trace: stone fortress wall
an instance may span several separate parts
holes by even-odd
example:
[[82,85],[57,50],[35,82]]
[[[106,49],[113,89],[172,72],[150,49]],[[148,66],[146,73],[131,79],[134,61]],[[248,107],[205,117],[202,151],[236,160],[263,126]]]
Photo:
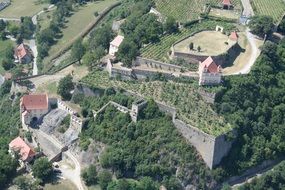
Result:
[[[170,106],[156,100],[157,106],[158,104],[159,109],[167,115],[171,116],[173,124],[178,130],[181,134],[191,145],[195,147],[208,167],[212,169],[216,166],[221,162],[222,158],[226,156],[231,148],[233,141],[227,141],[225,133],[221,135],[216,137],[208,134],[195,127],[189,125],[177,118],[177,112],[176,108]],[[104,106],[98,111],[93,111],[94,118],[101,112],[109,105],[111,104],[116,107],[120,111],[126,113],[130,113],[131,117],[134,122],[137,122],[138,117],[139,113],[147,104],[143,97],[137,94],[130,91],[128,91],[124,94],[135,96],[139,98],[139,100],[133,103],[131,110],[121,105],[111,101]],[[207,95],[212,98],[213,95]],[[228,133],[232,133],[232,131]]]

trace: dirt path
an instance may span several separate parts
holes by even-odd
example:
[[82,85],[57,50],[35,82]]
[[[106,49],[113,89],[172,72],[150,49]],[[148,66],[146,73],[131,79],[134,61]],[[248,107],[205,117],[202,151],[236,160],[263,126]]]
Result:
[[250,2],[250,0],[241,0],[243,7],[244,11],[243,9],[243,15],[247,17],[249,17],[254,16],[254,12]]

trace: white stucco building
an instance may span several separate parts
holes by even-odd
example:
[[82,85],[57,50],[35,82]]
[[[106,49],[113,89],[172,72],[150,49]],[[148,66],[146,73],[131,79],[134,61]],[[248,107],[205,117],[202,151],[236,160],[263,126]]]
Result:
[[27,125],[29,125],[30,124],[32,120],[37,120],[44,116],[44,115],[48,113],[49,109],[49,103],[47,94],[29,94],[31,95],[26,95],[21,98],[20,105],[20,110],[22,122],[23,123]]
[[123,41],[124,40],[124,36],[118,35],[110,44],[109,50],[109,54],[113,56],[115,56],[115,54],[118,50],[119,47]]
[[221,71],[221,67],[216,64],[211,57],[208,57],[204,62],[200,62],[199,65],[199,85],[213,85],[220,84],[221,82],[221,78],[222,74]]

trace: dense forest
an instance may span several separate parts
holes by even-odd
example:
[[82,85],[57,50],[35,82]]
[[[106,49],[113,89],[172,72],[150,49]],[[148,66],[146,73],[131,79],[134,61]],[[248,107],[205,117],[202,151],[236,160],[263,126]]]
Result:
[[[139,179],[143,177],[151,177],[153,180],[158,181],[169,187],[175,185],[175,189],[181,189],[181,182],[183,185],[192,184],[200,189],[206,189],[211,188],[216,184],[214,176],[211,172],[205,165],[199,157],[195,149],[187,143],[173,125],[170,117],[166,116],[158,110],[156,103],[150,99],[147,106],[140,115],[140,119],[138,123],[132,123],[129,115],[120,112],[115,108],[109,105],[103,112],[98,115],[95,121],[92,118],[81,134],[81,143],[86,144],[86,139],[93,139],[105,143],[108,147],[101,157],[100,162],[103,167],[112,170],[117,178],[130,178]],[[126,106],[129,102],[124,100]],[[108,99],[104,95],[104,99]],[[83,100],[85,103],[87,100]]]
[[13,105],[12,102],[9,98],[8,93],[10,89],[10,84],[9,82],[5,82],[2,86],[0,90],[0,118],[1,122],[0,127],[0,161],[1,159],[0,166],[0,185],[1,183],[0,189],[13,179],[14,174],[15,175],[18,164],[16,160],[12,158],[10,154],[8,154],[8,145],[11,140],[18,135],[18,129],[20,125],[19,106],[19,101],[14,101]]
[[225,78],[224,84],[226,88],[217,96],[216,108],[219,113],[225,116],[226,119],[236,127],[238,135],[231,151],[228,157],[224,159],[223,168],[230,174],[235,174],[255,165],[260,164],[263,160],[273,159],[279,156],[284,155],[285,151],[285,67],[285,40],[282,40],[278,45],[271,42],[267,41],[262,48],[262,52],[250,73],[244,76],[233,76]]

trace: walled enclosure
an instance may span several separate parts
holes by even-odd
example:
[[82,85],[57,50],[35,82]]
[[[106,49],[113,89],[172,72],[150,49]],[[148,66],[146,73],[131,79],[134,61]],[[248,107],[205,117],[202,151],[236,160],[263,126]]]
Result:
[[228,56],[232,57],[237,55],[236,54],[237,50],[239,50],[239,45],[240,44],[236,43],[233,45],[226,51],[225,52],[218,55],[198,55],[194,53],[190,53],[180,52],[175,50],[174,46],[183,41],[201,32],[205,31],[207,30],[200,30],[174,43],[171,48],[171,53],[172,51],[170,58],[172,59],[177,58],[181,58],[191,63],[192,64],[197,64],[200,62],[202,62],[210,56],[211,56],[216,63],[221,66],[227,63]]

